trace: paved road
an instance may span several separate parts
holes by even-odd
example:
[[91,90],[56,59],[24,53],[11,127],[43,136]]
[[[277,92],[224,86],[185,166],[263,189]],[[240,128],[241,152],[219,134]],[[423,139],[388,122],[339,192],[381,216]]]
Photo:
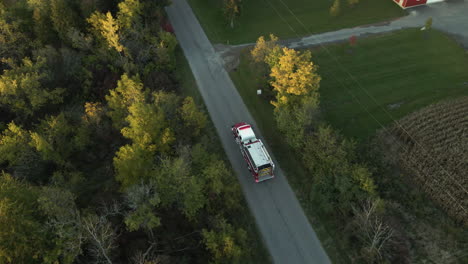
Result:
[[346,40],[353,35],[358,37],[364,35],[388,32],[412,27],[423,27],[426,21],[429,17],[433,17],[433,27],[453,35],[464,47],[468,49],[468,1],[460,0],[447,0],[447,2],[436,3],[431,5],[415,7],[408,9],[409,15],[389,22],[372,25],[351,28],[309,36],[298,39],[286,41],[284,44],[291,48],[298,48],[316,45],[331,42]]
[[[183,0],[173,0],[173,4],[166,9],[178,40],[187,58],[212,120],[220,137],[223,146],[240,182],[246,199],[254,217],[263,239],[275,263],[287,264],[316,263],[331,263],[322,247],[315,233],[304,214],[278,163],[276,171],[276,178],[256,185],[247,169],[240,152],[231,135],[230,126],[236,122],[245,121],[256,127],[255,122],[243,102],[227,73],[223,68],[221,60],[214,50],[188,4]],[[257,135],[260,132],[256,128]]]

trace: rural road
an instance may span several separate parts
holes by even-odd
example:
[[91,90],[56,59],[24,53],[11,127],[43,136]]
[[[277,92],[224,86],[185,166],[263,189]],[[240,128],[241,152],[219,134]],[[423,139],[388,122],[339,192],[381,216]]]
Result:
[[256,124],[222,65],[222,61],[213,48],[188,4],[183,0],[173,0],[171,5],[166,10],[179,42],[188,61],[199,89],[221,140],[222,144],[242,187],[243,192],[267,248],[274,262],[283,264],[322,263],[331,263],[307,219],[279,164],[276,161],[276,178],[256,185],[247,169],[238,147],[233,139],[230,129],[231,125],[237,122],[244,121],[253,125],[257,135],[261,138],[260,132],[256,128]]

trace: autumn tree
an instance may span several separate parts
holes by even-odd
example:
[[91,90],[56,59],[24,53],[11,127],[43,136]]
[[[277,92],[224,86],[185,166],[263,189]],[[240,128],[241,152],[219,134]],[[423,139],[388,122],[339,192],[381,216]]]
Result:
[[118,52],[123,52],[124,48],[120,43],[120,38],[118,33],[119,25],[110,12],[108,12],[105,14],[97,12],[94,12],[87,20],[92,27],[93,31],[95,35],[102,38],[106,42],[109,49],[114,49]]
[[234,20],[240,16],[241,12],[241,7],[242,1],[240,0],[224,0],[224,13],[229,22],[231,28],[234,28]]
[[108,95],[105,97],[107,101],[108,105],[110,109],[107,114],[112,120],[114,128],[121,129],[127,124],[125,120],[128,114],[128,109],[133,103],[140,102],[144,102],[147,94],[141,82],[138,77],[129,77],[125,73],[117,83],[116,89],[110,90]]
[[207,250],[212,254],[212,263],[236,263],[242,255],[247,252],[243,252],[248,248],[247,241],[247,234],[244,229],[234,227],[221,217],[216,217],[213,222],[213,226],[211,230],[204,229],[202,230],[203,241]]
[[62,102],[62,96],[65,90],[62,88],[47,88],[42,85],[49,77],[45,69],[46,60],[42,57],[38,57],[35,63],[28,58],[23,59],[22,65],[16,65],[13,61],[9,60],[7,61],[11,68],[10,70],[5,70],[0,77],[0,105],[8,106],[12,111],[22,116],[30,116],[36,111],[48,104],[54,104]]
[[255,47],[251,51],[251,56],[254,62],[259,63],[265,63],[271,67],[276,63],[279,57],[282,53],[282,49],[278,44],[278,38],[274,35],[270,33],[270,40],[266,41],[264,37],[260,36],[257,41]]
[[333,4],[330,8],[330,12],[329,10],[331,16],[336,17],[340,14],[341,10],[341,1],[339,0],[334,0]]
[[311,55],[310,51],[300,52],[285,47],[282,50],[282,55],[278,57],[276,62],[272,63],[271,71],[270,75],[271,79],[270,83],[275,91],[276,100],[271,102],[275,107],[275,116],[279,129],[286,133],[287,140],[292,146],[297,148],[303,138],[304,130],[311,125],[314,116],[319,103],[319,95],[318,91],[321,78],[317,73],[317,67],[311,60]]
[[183,102],[179,110],[181,118],[183,121],[185,130],[188,130],[193,137],[198,137],[203,128],[204,129],[207,122],[207,118],[205,114],[201,111],[195,103],[192,97],[186,97]]

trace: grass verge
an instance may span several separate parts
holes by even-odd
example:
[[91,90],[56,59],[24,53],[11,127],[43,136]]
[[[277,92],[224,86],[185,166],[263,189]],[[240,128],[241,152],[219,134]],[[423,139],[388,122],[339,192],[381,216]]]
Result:
[[[236,215],[229,219],[231,221],[238,227],[242,227],[248,234],[250,239],[254,241],[252,247],[248,250],[252,253],[244,259],[241,260],[240,263],[265,264],[272,263],[270,256],[263,244],[260,234],[255,224],[255,220],[248,209],[246,202],[243,200],[244,213],[240,215]],[[188,63],[181,49],[179,48],[176,53],[177,73],[177,78],[179,82],[179,86],[181,89],[181,94],[185,96],[191,96],[198,105],[202,105],[205,110],[206,110],[201,94],[200,94]],[[215,146],[213,151],[223,159],[227,167],[231,172],[230,164],[222,149],[220,141],[215,131],[215,129],[210,119],[208,119],[207,130],[213,132],[209,135],[210,141],[218,143],[209,145]]]
[[215,0],[188,0],[191,6],[212,43],[235,44],[254,42],[261,35],[272,33],[283,39],[307,35],[311,33],[318,33],[380,22],[405,15],[406,13],[391,0],[361,0],[359,4],[354,7],[349,7],[346,1],[341,1],[341,14],[336,17],[330,16],[329,11],[332,1],[328,0],[316,0],[312,1],[306,0],[265,0],[243,1],[241,15],[236,21],[233,30],[228,24],[222,10],[223,1]]

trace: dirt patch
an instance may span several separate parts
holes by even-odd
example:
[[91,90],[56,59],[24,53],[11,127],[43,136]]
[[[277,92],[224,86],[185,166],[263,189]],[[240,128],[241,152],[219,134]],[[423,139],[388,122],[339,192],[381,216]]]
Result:
[[236,70],[240,62],[240,55],[242,51],[246,48],[253,46],[253,44],[238,45],[234,46],[221,44],[215,44],[214,47],[215,51],[216,51],[223,61],[223,65],[227,72],[232,72],[230,71]]

